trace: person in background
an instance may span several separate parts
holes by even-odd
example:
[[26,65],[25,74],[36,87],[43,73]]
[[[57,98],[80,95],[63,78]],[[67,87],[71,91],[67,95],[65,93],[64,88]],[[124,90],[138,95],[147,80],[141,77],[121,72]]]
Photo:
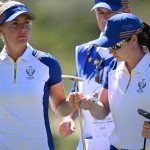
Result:
[[[93,43],[95,41],[90,41],[92,42],[85,43],[78,46],[76,46],[76,62],[77,76],[82,78],[83,79],[84,79],[83,83],[79,83],[78,88],[80,92],[81,90],[84,94],[93,93],[98,94],[101,88],[109,63],[111,62],[113,58],[112,56],[106,48],[98,47],[96,48]],[[107,137],[111,131],[114,127],[113,121],[110,113],[106,119],[102,120],[98,120],[92,117],[89,111],[85,110],[82,110],[83,120],[84,118],[83,132],[87,150],[108,150],[110,146]],[[132,8],[128,5],[128,1],[124,0],[95,0],[95,4],[92,10],[95,11],[96,16],[98,24],[98,26],[101,32],[100,37],[101,37],[104,30],[104,28],[108,19],[112,16],[119,12],[130,12]],[[78,115],[78,114],[77,110],[68,116],[63,118],[62,122],[60,124],[60,134],[63,136],[68,136],[75,132],[75,124],[74,120],[76,119]],[[82,150],[83,146],[82,141],[81,137],[78,145],[76,150]],[[73,91],[75,91],[74,86],[72,90]]]
[[[35,49],[28,43],[31,33],[32,21],[36,18],[29,10],[27,6],[22,3],[13,0],[11,1],[0,1],[0,33],[4,46],[0,54],[0,122],[0,149],[3,150],[55,150],[51,132],[49,119],[48,114],[49,105],[51,102],[53,110],[59,115],[62,116],[69,115],[73,110],[69,107],[65,94],[62,82],[61,74],[61,70],[59,62],[51,55]],[[49,102],[49,95],[52,98]]]
[[97,119],[103,119],[108,116],[111,111],[114,122],[114,129],[109,136],[109,140],[111,145],[110,149],[113,150],[127,149],[134,150],[139,150],[143,149],[145,141],[144,138],[147,138],[145,147],[150,150],[150,144],[149,119],[140,115],[138,110],[141,109],[149,113],[150,107],[150,80],[149,76],[150,72],[150,26],[146,23],[142,22],[136,15],[129,13],[121,13],[115,15],[108,20],[107,24],[102,37],[95,41],[95,44],[100,45],[98,46],[109,48],[110,53],[114,56],[114,59],[109,66],[106,78],[100,93],[99,98],[97,103],[91,102],[92,96],[87,96],[82,93],[74,93],[70,94],[69,101],[71,106],[75,108],[85,109],[90,111],[91,115]]

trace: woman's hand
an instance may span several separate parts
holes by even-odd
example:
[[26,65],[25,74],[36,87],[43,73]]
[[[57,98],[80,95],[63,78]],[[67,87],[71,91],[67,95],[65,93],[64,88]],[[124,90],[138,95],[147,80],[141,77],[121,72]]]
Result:
[[72,92],[74,93],[70,93],[68,97],[69,101],[69,104],[72,109],[76,109],[80,108],[80,104],[81,102],[84,98],[84,97],[83,93],[77,92]]
[[85,96],[85,99],[81,101],[80,106],[80,108],[85,110],[89,110],[93,108],[97,102],[96,98],[97,100],[98,98],[98,94],[94,93],[96,94],[90,95]]
[[70,135],[75,132],[75,123],[73,119],[69,116],[66,117],[65,116],[59,126],[59,132],[61,136],[65,137]]
[[71,107],[71,108],[76,109],[81,108],[79,109],[89,110],[94,107],[96,102],[92,100],[95,100],[92,98],[97,98],[98,96],[98,94],[94,93],[96,94],[90,95],[84,95],[83,93],[77,92],[73,92],[75,93],[70,93],[69,96],[69,103]]

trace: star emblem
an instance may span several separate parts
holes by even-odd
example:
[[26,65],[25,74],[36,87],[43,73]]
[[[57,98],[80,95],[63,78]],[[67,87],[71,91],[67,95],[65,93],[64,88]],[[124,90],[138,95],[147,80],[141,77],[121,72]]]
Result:
[[89,57],[88,60],[88,62],[92,62],[92,57]]
[[96,59],[95,61],[94,59],[94,65],[98,65],[99,63],[100,62]]

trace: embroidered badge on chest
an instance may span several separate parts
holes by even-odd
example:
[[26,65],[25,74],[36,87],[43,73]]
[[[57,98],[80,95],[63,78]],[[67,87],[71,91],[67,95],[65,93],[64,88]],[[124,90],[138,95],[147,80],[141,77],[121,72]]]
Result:
[[143,93],[143,89],[145,88],[146,84],[146,83],[145,79],[142,79],[142,81],[138,82],[138,88],[140,88],[136,91],[140,94],[141,93]]
[[26,70],[27,76],[28,74],[27,79],[29,80],[34,79],[34,76],[33,76],[35,72],[35,69],[31,66],[29,66]]

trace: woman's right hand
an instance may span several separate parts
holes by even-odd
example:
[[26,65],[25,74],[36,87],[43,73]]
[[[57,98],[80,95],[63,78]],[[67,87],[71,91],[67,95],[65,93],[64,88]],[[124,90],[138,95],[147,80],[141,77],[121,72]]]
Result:
[[71,107],[71,108],[76,109],[81,108],[79,109],[89,110],[94,107],[95,104],[96,103],[91,100],[95,94],[91,95],[84,95],[83,93],[77,92],[73,92],[75,93],[70,93],[69,96],[69,103]]
[[68,97],[69,101],[69,104],[72,109],[76,109],[80,108],[80,105],[81,101],[85,100],[85,95],[84,97],[83,93],[77,92],[72,92],[74,93],[70,93]]

